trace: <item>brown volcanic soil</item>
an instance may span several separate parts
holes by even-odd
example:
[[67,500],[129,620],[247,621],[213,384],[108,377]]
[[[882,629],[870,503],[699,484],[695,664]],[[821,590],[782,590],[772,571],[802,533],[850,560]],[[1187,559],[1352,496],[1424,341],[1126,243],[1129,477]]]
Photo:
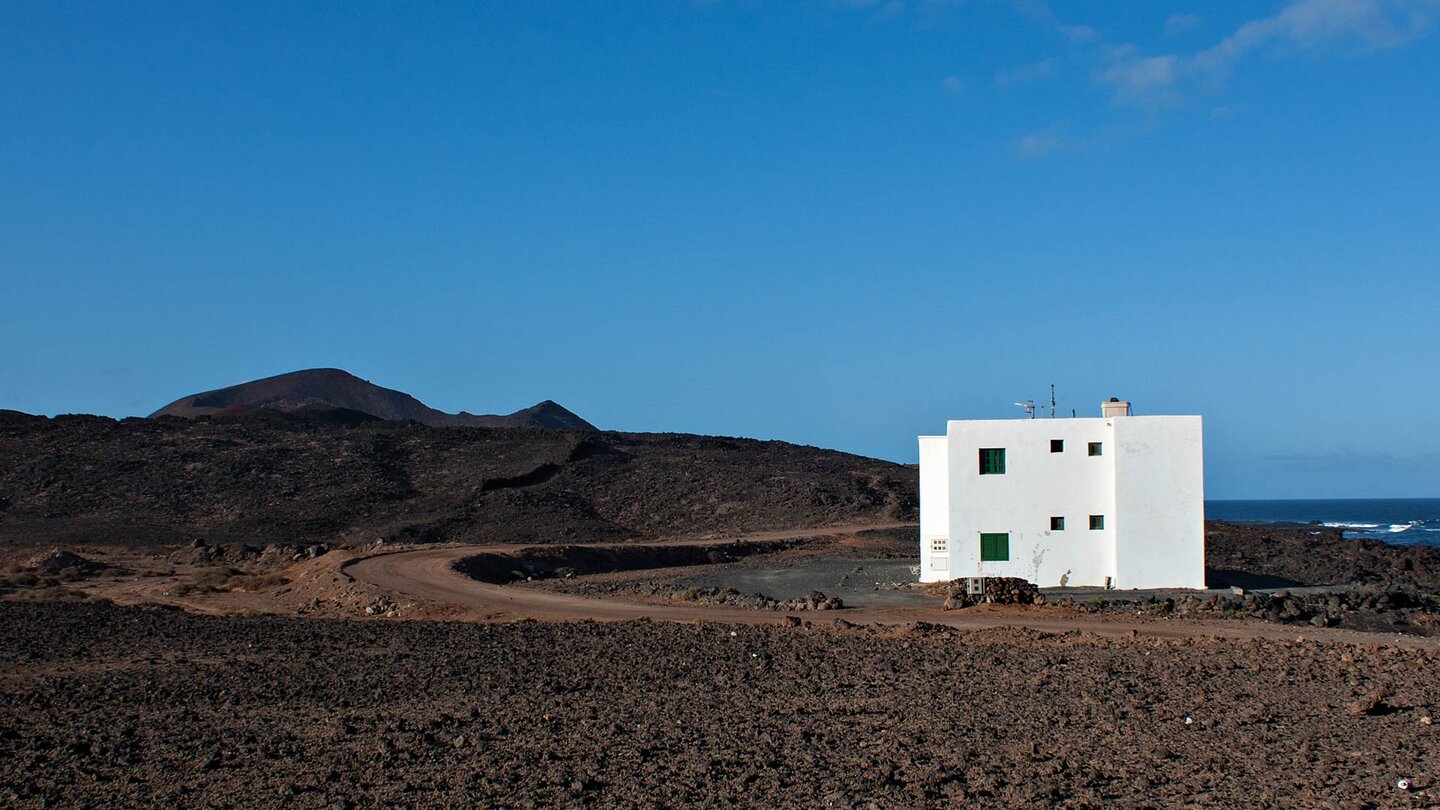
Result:
[[1420,721],[1435,714],[1440,666],[1436,653],[1307,643],[1129,640],[1002,630],[959,633],[920,626],[907,630],[651,623],[492,625],[199,617],[170,610],[0,603],[8,642],[0,647],[0,804],[22,807],[97,805],[296,807],[408,806],[607,807],[739,806],[743,807],[1154,806],[1426,807],[1440,800],[1440,725]]
[[112,419],[90,416],[36,417],[0,411],[0,542],[0,548],[94,545],[152,547],[192,542],[369,544],[378,539],[400,542],[554,543],[736,533],[769,529],[912,520],[916,513],[916,472],[913,467],[787,443],[674,434],[623,434],[530,429],[434,428],[417,424],[351,418],[355,412],[286,413],[265,411],[232,419]]

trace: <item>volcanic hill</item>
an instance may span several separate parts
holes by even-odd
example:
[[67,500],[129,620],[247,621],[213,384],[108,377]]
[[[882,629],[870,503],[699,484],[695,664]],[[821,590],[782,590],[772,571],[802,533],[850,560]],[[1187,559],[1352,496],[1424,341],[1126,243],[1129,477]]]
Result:
[[0,548],[82,543],[135,546],[169,545],[192,542],[261,544],[305,541],[358,546],[376,541],[574,543],[915,520],[917,472],[910,466],[784,442],[672,434],[644,434],[526,428],[432,427],[412,421],[382,421],[347,410],[303,407],[292,411],[253,409],[194,419],[61,416],[50,418],[0,410]]
[[292,372],[184,397],[155,412],[151,417],[172,416],[191,418],[202,416],[233,416],[256,408],[283,411],[313,410],[319,408],[344,409],[386,420],[411,420],[434,427],[494,427],[539,428],[594,431],[593,425],[550,399],[508,415],[477,415],[466,412],[451,414],[431,408],[409,394],[375,385],[340,369],[320,368]]

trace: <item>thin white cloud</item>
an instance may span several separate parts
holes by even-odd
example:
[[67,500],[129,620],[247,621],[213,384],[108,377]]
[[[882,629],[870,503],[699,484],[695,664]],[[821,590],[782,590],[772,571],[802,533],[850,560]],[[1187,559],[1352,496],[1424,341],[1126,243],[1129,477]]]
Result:
[[1015,144],[1014,149],[1016,155],[1022,158],[1038,158],[1050,154],[1062,145],[1061,139],[1053,133],[1045,132],[1041,133],[1032,133],[1024,136]]
[[964,88],[964,84],[962,80],[956,76],[951,75],[945,77],[940,83],[941,92],[947,95],[953,96],[957,96],[963,93]]
[[1139,52],[1139,47],[1131,43],[1117,45],[1105,45],[1101,47],[1101,52],[1103,56],[1112,61],[1118,61],[1129,57]]
[[1045,0],[1011,0],[1012,7],[1019,13],[1033,22],[1044,27],[1058,32],[1073,42],[1082,43],[1099,39],[1099,32],[1091,26],[1065,24]]
[[1374,48],[1391,47],[1408,41],[1423,33],[1428,26],[1430,17],[1440,5],[1427,0],[1298,0],[1274,16],[1247,23],[1215,46],[1196,55],[1195,62],[1200,69],[1213,70],[1227,69],[1246,54],[1267,45],[1285,45],[1303,49],[1310,49],[1339,43],[1356,42]]
[[1100,81],[1113,87],[1116,100],[1143,106],[1173,100],[1173,90],[1182,68],[1181,58],[1175,55],[1165,55],[1152,57],[1124,57],[1116,61],[1101,73]]
[[1223,82],[1243,59],[1258,50],[1297,51],[1349,45],[1371,48],[1386,48],[1402,44],[1426,33],[1440,8],[1440,0],[1295,0],[1275,15],[1249,22],[1210,48],[1192,54],[1136,55],[1133,49],[1111,50],[1111,64],[1099,73],[1099,82],[1111,87],[1116,101],[1141,106],[1159,106],[1176,100],[1189,82]]
[[1269,462],[1286,465],[1321,466],[1341,468],[1363,465],[1384,466],[1392,466],[1396,468],[1425,469],[1440,468],[1440,452],[1424,452],[1412,455],[1397,455],[1385,452],[1362,452],[1351,449],[1317,453],[1294,453],[1267,455],[1263,458]]
[[1174,13],[1167,19],[1163,27],[1163,33],[1167,36],[1173,36],[1202,26],[1204,22],[1203,18],[1197,15],[1185,13]]
[[1001,87],[1007,87],[1027,83],[1049,77],[1053,74],[1058,63],[1057,59],[1052,58],[1008,69],[1003,69],[996,72],[995,77],[996,84]]

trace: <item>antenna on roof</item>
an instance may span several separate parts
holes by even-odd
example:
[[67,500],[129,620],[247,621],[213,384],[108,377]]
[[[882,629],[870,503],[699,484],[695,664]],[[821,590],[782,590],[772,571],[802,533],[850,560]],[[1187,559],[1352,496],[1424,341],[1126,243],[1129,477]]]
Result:
[[1055,416],[1056,409],[1055,392],[1055,388],[1054,384],[1050,384],[1050,416],[1053,420]]
[[1035,404],[1033,400],[1029,400],[1023,403],[1019,402],[1013,403],[1018,407],[1023,408],[1032,420],[1035,416]]

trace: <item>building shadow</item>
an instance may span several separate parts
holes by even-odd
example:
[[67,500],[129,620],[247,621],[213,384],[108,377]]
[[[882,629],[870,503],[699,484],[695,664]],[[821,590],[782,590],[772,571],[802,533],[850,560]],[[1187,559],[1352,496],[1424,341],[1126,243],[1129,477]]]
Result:
[[1248,590],[1300,587],[1302,583],[1286,578],[1227,569],[1216,569],[1207,567],[1205,571],[1206,587],[1212,589],[1239,587]]

